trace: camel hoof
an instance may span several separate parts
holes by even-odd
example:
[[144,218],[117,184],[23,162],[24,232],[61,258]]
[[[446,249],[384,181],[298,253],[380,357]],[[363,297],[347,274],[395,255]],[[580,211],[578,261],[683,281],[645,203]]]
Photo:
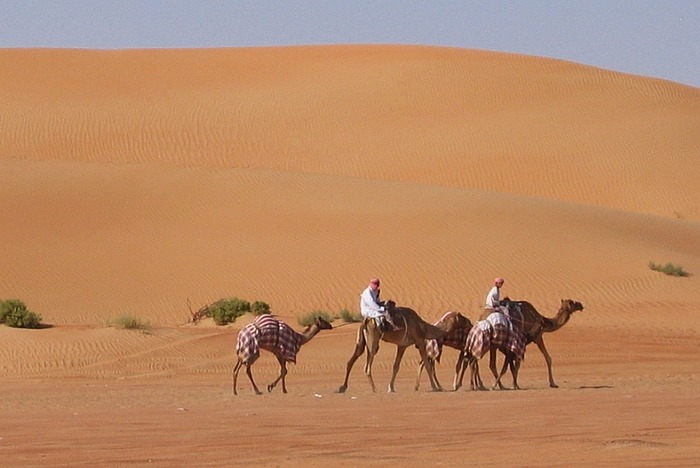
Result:
[[267,389],[268,393],[271,393],[274,387],[274,386],[270,384],[270,385],[267,386]]
[[345,392],[347,388],[347,386],[342,386],[338,388],[337,393],[345,393]]
[[554,383],[550,383],[550,387],[553,388],[559,388],[559,386],[558,385]]
[[257,395],[261,395],[264,394],[260,391],[257,391],[256,389],[255,394]]

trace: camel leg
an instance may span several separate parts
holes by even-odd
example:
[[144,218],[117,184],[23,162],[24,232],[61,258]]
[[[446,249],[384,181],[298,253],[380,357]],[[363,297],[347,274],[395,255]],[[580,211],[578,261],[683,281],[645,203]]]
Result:
[[343,393],[347,390],[349,377],[354,364],[360,356],[364,353],[366,346],[366,340],[363,331],[363,326],[358,331],[358,335],[355,349],[352,356],[347,363],[346,370],[345,378],[343,384],[339,388],[337,392],[339,393]]
[[238,373],[243,364],[242,360],[240,359],[239,358],[236,364],[233,369],[232,376],[232,389],[233,395],[237,395],[237,387],[236,389],[237,383]]
[[520,364],[520,360],[515,360],[511,362],[511,372],[513,379],[513,387],[515,390],[519,390],[520,388],[518,384],[517,380]]
[[379,347],[379,337],[371,336],[366,339],[368,351],[366,363],[365,367],[365,371],[373,392],[376,392],[376,387],[372,375],[372,368],[373,360],[378,351]]
[[[496,380],[496,384],[494,384],[494,388],[498,387],[500,390],[505,388],[500,381],[500,377],[497,368],[497,349],[492,346],[489,351],[489,367],[493,375]],[[506,366],[505,362],[503,368],[501,372],[501,376],[505,372]]]
[[479,360],[473,357],[473,363],[471,367],[472,369],[472,388],[475,390],[487,390],[480,376],[479,367]]
[[395,383],[395,379],[400,367],[400,363],[407,347],[397,346],[397,351],[395,359],[392,370],[392,374],[388,388],[388,392],[392,393],[395,392],[394,383]]
[[478,378],[478,361],[475,357],[471,357],[468,364],[470,371],[470,388],[474,391],[479,389],[477,380]]
[[552,359],[547,350],[544,343],[542,336],[541,336],[535,340],[535,342],[539,349],[544,356],[548,368],[549,386],[552,388],[558,388],[558,385],[554,382],[552,370]]
[[280,365],[280,374],[276,380],[267,386],[268,393],[272,391],[279,381],[281,380],[282,384],[282,391],[286,394],[287,392],[285,379],[287,372],[286,362],[282,356],[276,356]]
[[246,373],[252,385],[254,390],[257,395],[261,395],[262,393],[258,388],[255,383],[251,372],[251,367],[253,363],[257,360],[257,358],[253,358],[247,365],[246,363]]
[[440,391],[444,391],[444,389],[438,379],[436,369],[436,361],[431,359],[431,364],[433,376],[435,382]]
[[457,374],[455,375],[454,390],[458,390],[462,386],[463,380],[464,375],[469,365],[471,359],[466,352],[462,351],[458,359],[457,364]]
[[[458,377],[464,361],[464,354],[460,352],[460,353],[457,359],[455,367],[455,375],[453,383],[453,390],[456,391],[461,385],[461,379]],[[458,384],[458,379],[459,381],[459,387]]]
[[437,379],[434,365],[434,361],[428,357],[427,351],[425,347],[425,343],[423,341],[418,348],[422,359],[426,366],[426,370],[431,384],[432,391],[444,391],[444,390]]
[[[418,370],[418,374],[416,382],[415,389],[417,391],[419,390],[421,373],[425,365],[423,361],[422,360],[419,364]],[[433,377],[438,386],[438,387],[442,388],[442,385],[440,384],[435,371],[435,360],[428,358],[431,362],[431,364],[433,371]]]
[[[507,388],[502,384],[501,380],[505,373],[508,369],[511,363],[510,359],[507,354],[504,353],[505,357],[503,365],[500,371],[496,377],[496,381],[493,387],[494,390],[497,389],[503,390]],[[511,371],[512,373],[512,366]]]
[[[517,377],[520,365],[520,361],[513,353],[509,352],[504,352],[505,360],[497,381],[497,385],[504,375],[508,368],[510,369],[513,380],[513,389],[517,390],[520,389],[517,382]],[[506,389],[501,383],[500,388],[502,389]],[[497,387],[494,385],[494,389]]]
[[414,389],[416,391],[418,391],[420,386],[420,380],[421,376],[424,366],[424,362],[422,361],[419,363],[417,376],[416,383]]

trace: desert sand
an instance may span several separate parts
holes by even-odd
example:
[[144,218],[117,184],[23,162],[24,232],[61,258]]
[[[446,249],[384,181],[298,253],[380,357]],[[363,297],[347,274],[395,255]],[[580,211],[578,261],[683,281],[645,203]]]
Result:
[[[465,466],[691,466],[700,464],[700,184],[700,88],[556,60],[475,50],[409,46],[320,46],[306,47],[176,50],[111,50],[1,49],[0,54],[0,214],[0,299],[19,299],[42,317],[43,329],[29,330],[0,326],[0,465],[7,466]],[[286,379],[289,390],[255,395],[243,372],[238,380],[239,396],[231,395],[236,333],[253,318],[247,315],[228,326],[189,323],[190,310],[229,296],[268,303],[276,315],[301,332],[300,318],[314,311],[358,311],[358,295],[373,275],[382,278],[382,296],[414,309],[429,322],[454,309],[476,321],[495,276],[506,277],[503,295],[533,303],[544,316],[554,316],[562,298],[575,299],[585,306],[561,329],[545,336],[558,388],[549,388],[544,357],[530,345],[518,379],[523,390],[432,392],[426,380],[414,391],[418,352],[407,350],[393,394],[386,391],[396,346],[382,344],[372,372],[380,390],[373,394],[358,360],[347,393],[338,394],[359,326],[338,320],[302,348]],[[252,368],[257,384],[263,388],[277,376],[278,362],[266,352]],[[120,330],[105,324],[126,313],[151,324],[145,330]],[[443,384],[451,383],[457,351],[447,349],[436,371]],[[649,261],[681,265],[687,277],[668,276],[649,268]],[[484,360],[481,376],[493,383]]]

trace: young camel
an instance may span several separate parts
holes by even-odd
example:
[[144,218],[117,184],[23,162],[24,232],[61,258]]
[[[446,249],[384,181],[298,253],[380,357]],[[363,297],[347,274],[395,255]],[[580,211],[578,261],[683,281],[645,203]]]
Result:
[[[545,358],[548,370],[549,386],[553,388],[558,388],[553,378],[552,367],[552,359],[545,346],[543,334],[557,331],[567,323],[574,312],[585,310],[580,302],[569,299],[562,299],[560,307],[554,318],[543,317],[533,305],[525,301],[510,301],[507,297],[504,301],[507,306],[514,326],[525,334],[526,340],[526,345],[532,342],[536,343],[538,348]],[[490,349],[490,368],[500,388],[504,388],[500,381],[508,366],[514,365],[519,368],[520,363],[513,363],[506,359],[500,372],[497,372],[496,361],[496,349]],[[489,315],[488,311],[483,315]]]
[[[472,323],[469,319],[458,312],[452,311],[447,311],[434,325],[439,328],[447,331],[446,335],[441,339],[428,340],[426,344],[426,350],[428,355],[428,359],[432,361],[432,367],[435,381],[441,388],[435,369],[435,363],[440,361],[444,345],[460,351],[455,368],[455,377],[453,383],[453,390],[456,390],[457,381],[462,364],[463,355],[462,352],[465,346],[467,335],[472,327]],[[418,372],[415,386],[415,390],[418,391],[420,386],[420,379],[425,364],[422,360],[418,366]]]
[[242,367],[246,366],[246,371],[254,390],[257,395],[262,394],[255,383],[251,371],[251,366],[260,357],[260,349],[266,350],[274,354],[280,365],[280,374],[275,381],[267,386],[268,393],[273,390],[277,383],[281,381],[283,393],[287,393],[285,377],[287,373],[286,362],[296,363],[296,355],[300,348],[322,330],[329,330],[333,328],[329,322],[320,317],[315,317],[313,324],[309,326],[301,333],[296,332],[284,322],[275,318],[269,314],[262,314],[255,319],[255,321],[241,329],[238,335],[236,348],[238,360],[233,370],[233,394],[237,395],[237,383],[238,373]]
[[338,389],[338,393],[343,393],[347,390],[350,373],[355,362],[367,349],[367,361],[364,368],[373,392],[377,392],[372,375],[372,365],[374,358],[378,351],[380,340],[397,345],[397,351],[392,371],[392,376],[388,388],[389,393],[395,391],[394,384],[405,350],[410,346],[415,346],[420,352],[421,360],[425,362],[433,392],[443,390],[435,380],[431,361],[427,359],[426,340],[442,338],[447,332],[426,322],[412,309],[405,307],[397,307],[393,301],[386,301],[386,309],[392,316],[393,321],[399,329],[385,332],[379,329],[375,320],[370,318],[364,319],[359,328],[355,350],[347,364],[344,382]]

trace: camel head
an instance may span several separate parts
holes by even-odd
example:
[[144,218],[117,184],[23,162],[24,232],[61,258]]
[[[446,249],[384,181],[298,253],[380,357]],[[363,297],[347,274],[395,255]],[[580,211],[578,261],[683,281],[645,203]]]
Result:
[[561,299],[561,305],[560,310],[572,314],[577,311],[583,311],[584,309],[583,305],[580,302],[569,299]]
[[314,323],[319,329],[324,330],[329,330],[333,328],[332,324],[323,318],[317,315],[314,319]]
[[392,312],[395,308],[396,307],[396,303],[392,300],[388,300],[386,301],[385,302],[385,308],[388,312]]

